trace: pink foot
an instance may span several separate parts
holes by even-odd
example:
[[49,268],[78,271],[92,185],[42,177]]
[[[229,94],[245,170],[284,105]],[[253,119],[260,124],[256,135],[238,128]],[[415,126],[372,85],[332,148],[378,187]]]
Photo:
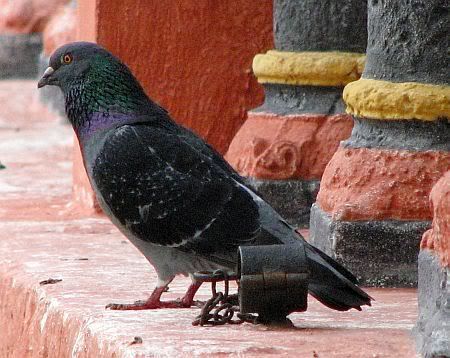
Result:
[[148,300],[144,301],[137,301],[131,304],[110,303],[104,308],[114,310],[144,310],[149,309],[172,308],[188,308],[194,305],[199,306],[200,302],[194,302],[193,297],[194,299],[195,294],[200,286],[200,284],[196,283],[192,283],[189,287],[184,297],[180,299],[169,301],[161,301],[160,298],[162,294],[166,289],[166,286],[160,287],[155,288]]
[[106,305],[106,309],[117,310],[144,310],[149,309],[172,308],[188,308],[192,306],[183,302],[181,298],[177,300],[169,301],[149,301],[151,300],[143,301],[135,301],[134,303],[130,304],[111,303]]

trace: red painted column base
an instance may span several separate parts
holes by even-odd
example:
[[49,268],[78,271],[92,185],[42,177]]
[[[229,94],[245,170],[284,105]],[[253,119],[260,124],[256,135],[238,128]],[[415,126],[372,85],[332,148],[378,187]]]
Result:
[[429,208],[428,198],[433,186],[450,167],[450,153],[437,151],[416,151],[359,148],[346,148],[341,146],[327,166],[322,179],[320,191],[317,198],[317,204],[336,220],[344,220],[348,221],[363,220],[431,220],[432,214]]
[[430,195],[431,208],[433,213],[433,219],[432,228],[424,233],[421,243],[421,249],[427,249],[434,250],[439,257],[442,267],[450,267],[450,170],[444,174],[444,175],[436,184],[433,188]]
[[430,227],[432,215],[428,202],[429,194],[433,186],[450,167],[450,153],[430,150],[421,151],[396,150],[381,148],[357,148],[345,147],[341,145],[325,169],[316,202],[311,210],[310,237],[313,244],[337,259],[358,276],[365,285],[384,286],[417,286],[417,258],[422,234]]
[[249,112],[247,121],[243,125],[232,141],[225,158],[243,176],[261,179],[277,180],[290,179],[320,180],[325,167],[338,147],[340,141],[349,137],[354,123],[349,115],[344,114],[330,115],[306,114],[280,115],[262,112]]

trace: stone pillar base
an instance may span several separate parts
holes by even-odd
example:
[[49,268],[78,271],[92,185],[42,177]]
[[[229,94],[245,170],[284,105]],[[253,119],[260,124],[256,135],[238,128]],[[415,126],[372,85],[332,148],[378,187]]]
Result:
[[13,78],[33,78],[37,76],[38,72],[38,64],[37,64],[39,55],[42,50],[42,39],[40,34],[0,34],[0,79]]
[[311,205],[315,202],[316,197],[319,190],[320,180],[271,180],[248,178],[249,184],[257,190],[290,224],[300,228],[305,228],[309,226]]
[[[350,116],[340,113],[328,115],[311,113],[289,114],[278,114],[264,111],[264,107],[248,113],[248,118],[232,141],[225,157],[232,166],[242,175],[247,178],[269,203],[290,223],[299,227],[308,227],[310,209],[316,198],[319,189],[320,179],[327,164],[339,145],[339,141],[348,138],[352,130],[353,122]],[[310,94],[316,91],[330,91],[330,98],[339,98],[335,90],[311,88],[304,87],[303,91]],[[300,87],[293,87],[288,91],[300,91]]]
[[409,287],[417,285],[417,258],[422,234],[430,227],[431,221],[403,221],[397,220],[375,221],[346,221],[334,220],[315,203],[311,210],[310,233],[310,242],[317,247],[341,263],[357,276],[362,285],[385,287],[393,286],[400,287]]
[[450,270],[441,266],[438,258],[429,250],[422,250],[419,255],[419,280],[418,284],[419,304],[419,318],[416,326],[414,330],[417,338],[417,349],[423,357],[450,357]]

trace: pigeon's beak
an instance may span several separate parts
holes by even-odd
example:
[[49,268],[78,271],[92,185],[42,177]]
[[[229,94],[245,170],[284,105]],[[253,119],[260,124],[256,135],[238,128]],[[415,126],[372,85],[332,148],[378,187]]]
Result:
[[51,84],[51,76],[54,72],[54,70],[52,67],[48,67],[45,71],[42,77],[39,81],[37,85],[38,88],[41,88],[47,85]]

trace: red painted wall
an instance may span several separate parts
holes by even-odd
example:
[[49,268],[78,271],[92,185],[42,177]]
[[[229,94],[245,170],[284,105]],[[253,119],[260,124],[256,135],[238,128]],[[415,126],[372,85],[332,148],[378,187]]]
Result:
[[[95,0],[78,0],[77,19],[79,32],[77,38],[81,40],[95,41],[107,48],[129,65],[150,96],[169,110],[175,120],[193,129],[223,154],[246,117],[246,111],[259,105],[263,100],[263,91],[252,74],[251,65],[254,55],[272,48],[272,0],[237,0],[229,1],[207,0],[133,0],[121,1]],[[77,142],[74,149],[73,184],[73,200],[83,211],[99,210],[85,172]]]
[[78,0],[81,28],[79,39],[95,40],[113,52],[129,65],[150,96],[169,110],[175,120],[192,128],[224,154],[231,140],[245,119],[247,110],[257,106],[263,101],[263,92],[251,72],[251,65],[254,55],[273,47],[272,32],[272,0],[239,0],[227,1],[205,0],[162,1],[158,0],[138,0],[118,1],[96,0],[95,10],[92,0]]

